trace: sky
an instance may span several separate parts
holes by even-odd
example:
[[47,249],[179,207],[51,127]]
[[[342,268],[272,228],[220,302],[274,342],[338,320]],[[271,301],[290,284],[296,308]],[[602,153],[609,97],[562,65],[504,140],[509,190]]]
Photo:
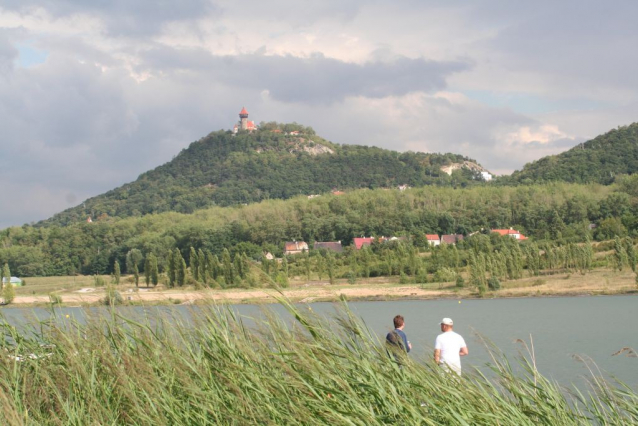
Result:
[[296,122],[313,127],[318,134],[336,143],[372,145],[399,151],[450,152],[470,156],[495,174],[506,174],[546,155],[559,153],[613,128],[638,121],[638,49],[637,2],[619,0],[612,2],[581,0],[518,2],[507,1],[345,0],[268,1],[186,0],[0,0],[0,170],[0,228],[41,220],[136,178],[142,173],[172,159],[180,150],[214,130],[233,128],[244,105],[254,121]]

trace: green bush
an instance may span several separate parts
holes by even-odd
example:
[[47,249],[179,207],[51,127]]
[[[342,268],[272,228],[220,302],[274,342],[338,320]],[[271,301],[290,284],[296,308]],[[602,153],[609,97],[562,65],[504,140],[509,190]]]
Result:
[[457,275],[455,271],[454,270],[449,268],[443,267],[444,268],[440,268],[435,272],[434,276],[434,280],[437,282],[446,282],[455,281]]
[[14,286],[10,283],[5,283],[4,287],[2,291],[2,295],[5,303],[8,304],[12,303],[15,298],[15,291]]
[[458,274],[456,278],[456,287],[461,288],[463,288],[465,285],[465,281],[463,277],[459,274]]
[[347,280],[348,284],[356,284],[357,278],[357,277],[354,271],[349,271],[346,275]]
[[488,286],[490,290],[498,290],[501,288],[501,284],[498,278],[496,277],[490,277],[488,280]]
[[111,306],[118,305],[123,303],[123,298],[119,291],[115,290],[116,289],[111,286],[107,287],[107,292],[105,296],[102,300],[102,301],[104,305]]
[[99,275],[94,275],[94,286],[97,287],[103,287],[107,284],[106,283],[103,277]]
[[418,284],[425,284],[428,282],[428,278],[427,271],[425,268],[420,268],[415,278],[415,282]]

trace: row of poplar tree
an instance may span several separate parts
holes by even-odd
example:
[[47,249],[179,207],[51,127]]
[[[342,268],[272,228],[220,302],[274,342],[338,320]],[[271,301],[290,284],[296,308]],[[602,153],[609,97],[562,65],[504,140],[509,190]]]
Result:
[[[360,250],[348,248],[341,254],[318,249],[292,256],[285,256],[281,259],[269,259],[264,256],[259,264],[244,253],[236,253],[233,257],[228,250],[224,249],[220,258],[211,252],[191,247],[186,260],[179,249],[170,250],[164,271],[168,287],[178,287],[189,284],[223,288],[243,286],[248,287],[267,285],[288,286],[290,278],[302,277],[309,281],[313,279],[328,279],[331,284],[338,278],[345,278],[352,283],[361,278],[388,276],[400,276],[401,282],[427,283],[456,281],[458,287],[467,285],[477,288],[479,292],[499,289],[501,281],[518,279],[524,277],[524,270],[530,276],[568,271],[576,271],[584,274],[592,269],[594,261],[594,249],[590,239],[581,244],[556,245],[551,243],[537,244],[533,242],[521,243],[509,237],[504,237],[499,240],[472,237],[458,245],[441,245],[423,253],[409,241],[396,241],[384,243],[375,243]],[[143,263],[144,279],[147,285],[157,285],[161,279],[157,256],[151,253],[143,259],[142,252],[130,251],[126,257],[127,271],[133,274],[136,284],[140,281],[139,264]],[[618,238],[614,240],[613,254],[603,259],[604,265],[620,271],[627,266],[636,271],[636,253],[632,238]],[[116,261],[114,268],[118,283],[120,268]],[[461,275],[462,271],[466,271],[467,282]]]

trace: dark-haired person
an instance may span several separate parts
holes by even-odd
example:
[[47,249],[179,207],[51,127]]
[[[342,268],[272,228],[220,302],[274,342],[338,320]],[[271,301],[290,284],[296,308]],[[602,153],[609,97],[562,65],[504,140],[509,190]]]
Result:
[[404,316],[398,315],[393,318],[394,328],[395,329],[388,333],[386,337],[386,341],[391,345],[396,346],[406,351],[406,353],[410,351],[412,347],[410,342],[407,339],[407,337],[403,330],[405,323]]

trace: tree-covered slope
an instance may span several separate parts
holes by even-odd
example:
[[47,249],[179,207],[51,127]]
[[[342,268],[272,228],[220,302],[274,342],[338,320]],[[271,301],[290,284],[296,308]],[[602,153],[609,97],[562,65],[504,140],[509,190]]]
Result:
[[544,157],[527,165],[520,171],[516,171],[512,175],[501,180],[504,183],[526,183],[550,181],[563,181],[577,183],[595,183],[608,184],[613,182],[616,176],[623,174],[632,174],[638,172],[638,123],[634,123],[628,126],[619,127],[558,155]]
[[338,190],[364,188],[393,187],[400,185],[420,186],[432,184],[464,186],[473,181],[475,172],[465,169],[457,171],[450,176],[440,170],[442,166],[469,159],[459,155],[449,154],[401,153],[373,147],[333,144],[315,135],[312,129],[297,125],[281,125],[274,123],[267,123],[254,133],[242,132],[235,135],[228,131],[213,132],[180,152],[172,161],[143,174],[135,181],[88,200],[80,206],[69,209],[44,222],[64,225],[85,220],[89,216],[129,217],[169,211],[189,213],[199,209],[215,205],[223,206],[255,202],[266,199],[285,199],[302,194],[308,195],[325,193],[334,189]]

